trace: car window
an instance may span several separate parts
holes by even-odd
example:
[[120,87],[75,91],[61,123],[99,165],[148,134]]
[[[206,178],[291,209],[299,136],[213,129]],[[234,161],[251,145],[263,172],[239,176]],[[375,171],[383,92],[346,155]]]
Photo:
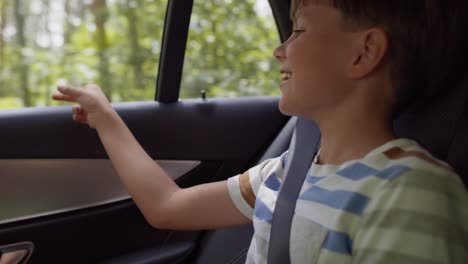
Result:
[[14,108],[34,106],[47,106],[57,104],[50,99],[50,95],[55,89],[57,84],[67,84],[79,86],[89,83],[98,83],[112,101],[153,100],[155,93],[155,86],[167,0],[86,0],[82,1],[66,0],[1,0],[0,11],[0,108]]
[[190,98],[199,97],[202,90],[206,90],[206,95],[210,97],[228,97],[266,95],[279,95],[279,65],[275,60],[272,54],[275,47],[279,45],[280,39],[277,27],[269,5],[268,0],[246,0],[242,1],[226,0],[195,0],[192,13],[185,57],[180,94],[180,98]]

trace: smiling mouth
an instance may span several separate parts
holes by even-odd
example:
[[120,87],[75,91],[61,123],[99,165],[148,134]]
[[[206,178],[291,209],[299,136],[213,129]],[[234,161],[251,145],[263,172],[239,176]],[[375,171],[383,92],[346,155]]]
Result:
[[291,78],[292,74],[291,72],[282,72],[281,75],[282,77],[280,86],[281,85],[285,83]]
[[290,79],[292,74],[293,73],[287,72],[283,73],[282,74],[282,81],[286,81]]

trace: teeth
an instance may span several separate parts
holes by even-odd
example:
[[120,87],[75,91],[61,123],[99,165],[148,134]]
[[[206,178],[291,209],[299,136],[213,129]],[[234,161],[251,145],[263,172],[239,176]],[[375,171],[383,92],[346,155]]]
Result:
[[291,73],[282,73],[282,79],[289,79],[291,77]]

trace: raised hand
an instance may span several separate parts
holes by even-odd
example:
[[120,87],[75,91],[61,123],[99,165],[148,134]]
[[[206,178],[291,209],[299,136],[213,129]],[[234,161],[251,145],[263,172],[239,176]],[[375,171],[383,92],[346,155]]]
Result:
[[52,99],[61,101],[74,102],[79,103],[72,108],[73,112],[73,119],[79,123],[88,124],[91,128],[95,128],[103,121],[105,121],[106,117],[113,109],[100,87],[94,84],[84,86],[84,88],[76,88],[69,86],[58,86],[57,88],[58,92],[52,95]]

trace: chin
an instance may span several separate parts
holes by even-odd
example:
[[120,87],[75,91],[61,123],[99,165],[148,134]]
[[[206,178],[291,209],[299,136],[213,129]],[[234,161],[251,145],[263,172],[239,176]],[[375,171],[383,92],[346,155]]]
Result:
[[278,105],[279,109],[282,114],[289,116],[293,116],[296,114],[294,114],[295,112],[290,101],[289,103],[288,100],[282,96],[281,95]]
[[288,116],[299,116],[306,117],[312,120],[315,120],[314,115],[312,109],[308,108],[301,108],[301,106],[300,102],[288,100],[287,97],[282,96],[279,101],[278,106],[281,113]]

